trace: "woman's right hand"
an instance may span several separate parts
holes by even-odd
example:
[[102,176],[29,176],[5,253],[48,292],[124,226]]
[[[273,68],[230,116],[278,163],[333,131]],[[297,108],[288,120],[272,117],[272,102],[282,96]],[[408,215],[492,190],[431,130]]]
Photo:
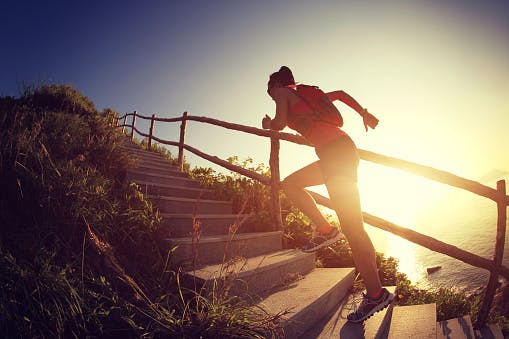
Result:
[[262,128],[265,129],[270,129],[271,121],[272,120],[268,115],[264,115],[266,116],[262,119]]

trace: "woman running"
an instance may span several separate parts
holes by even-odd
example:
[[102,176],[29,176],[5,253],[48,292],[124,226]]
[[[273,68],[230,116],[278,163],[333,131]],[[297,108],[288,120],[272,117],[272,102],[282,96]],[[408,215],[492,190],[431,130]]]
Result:
[[[303,135],[314,147],[319,160],[293,173],[283,180],[282,187],[287,195],[301,211],[311,219],[315,226],[315,235],[302,249],[306,252],[312,252],[346,238],[350,244],[355,264],[365,283],[367,290],[362,302],[356,311],[348,315],[348,320],[355,323],[362,322],[391,303],[395,296],[381,286],[377,268],[375,251],[371,241],[364,228],[360,199],[357,183],[357,171],[359,160],[357,149],[353,141],[341,128],[342,120],[336,125],[316,118],[317,114],[308,100],[298,94],[292,71],[287,66],[282,66],[279,71],[270,75],[267,92],[276,103],[275,119],[265,116],[262,121],[262,127],[266,129],[281,130],[287,126]],[[305,187],[325,184],[335,211],[338,217],[344,236],[321,214],[314,199],[306,192]],[[338,100],[346,104],[358,113],[363,119],[366,130],[376,127],[378,120],[365,109],[354,99],[343,90],[325,93],[331,102]]]

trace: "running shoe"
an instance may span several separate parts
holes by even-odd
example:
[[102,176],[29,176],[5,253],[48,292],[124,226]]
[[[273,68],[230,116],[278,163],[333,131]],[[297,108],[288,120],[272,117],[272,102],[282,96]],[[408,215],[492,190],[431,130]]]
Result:
[[356,311],[348,315],[347,318],[350,322],[355,323],[360,323],[367,319],[377,312],[387,307],[394,300],[395,296],[394,294],[390,293],[387,289],[383,288],[381,294],[378,298],[373,298],[363,293],[363,299],[360,305]]
[[315,235],[308,243],[303,246],[302,251],[307,253],[316,251],[321,248],[331,245],[340,240],[344,240],[344,236],[339,232],[337,228],[333,227],[328,233],[315,232]]

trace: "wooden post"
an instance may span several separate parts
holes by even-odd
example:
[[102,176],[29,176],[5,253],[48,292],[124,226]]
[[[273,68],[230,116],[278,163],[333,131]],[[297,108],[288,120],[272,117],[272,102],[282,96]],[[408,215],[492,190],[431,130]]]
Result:
[[131,133],[131,140],[135,139],[134,138],[134,133],[136,118],[136,113],[138,112],[134,111],[133,112],[132,126]]
[[180,128],[179,150],[178,159],[178,167],[182,172],[184,168],[184,149],[183,145],[185,144],[185,133],[187,121],[186,117],[187,118],[188,113],[187,111],[183,113],[183,117]]
[[124,117],[122,129],[122,134],[126,133],[125,132],[125,127],[127,119],[127,113]]
[[271,201],[272,213],[275,223],[275,227],[277,231],[282,231],[283,227],[281,212],[280,195],[279,196],[280,188],[280,180],[279,161],[280,139],[276,136],[271,136],[271,143],[270,158],[269,162],[271,174]]
[[490,271],[490,277],[486,289],[482,305],[479,311],[478,318],[475,327],[479,329],[485,326],[489,313],[497,286],[499,274],[503,259],[506,228],[507,209],[506,198],[506,184],[504,179],[497,182],[497,190],[500,197],[497,203],[497,210],[498,214],[497,221],[497,231],[494,257],[493,261],[495,265],[493,270]]
[[152,114],[150,127],[149,132],[148,146],[148,150],[151,150],[152,141],[153,131],[155,119],[155,114]]

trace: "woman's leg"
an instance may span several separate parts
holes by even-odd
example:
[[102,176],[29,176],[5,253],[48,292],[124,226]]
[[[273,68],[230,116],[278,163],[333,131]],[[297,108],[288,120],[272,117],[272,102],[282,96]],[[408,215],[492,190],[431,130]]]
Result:
[[290,200],[307,216],[312,220],[317,229],[327,229],[331,227],[328,221],[319,210],[315,201],[304,189],[307,187],[323,184],[323,176],[317,161],[311,164],[295,172],[284,179],[282,183],[282,188]]
[[369,237],[364,228],[360,199],[357,183],[350,178],[346,177],[337,177],[329,179],[326,185],[334,208],[337,214],[342,230],[349,242],[355,263],[365,283],[368,295],[373,296],[380,291],[382,287],[380,281],[376,264],[376,257],[375,250]]

